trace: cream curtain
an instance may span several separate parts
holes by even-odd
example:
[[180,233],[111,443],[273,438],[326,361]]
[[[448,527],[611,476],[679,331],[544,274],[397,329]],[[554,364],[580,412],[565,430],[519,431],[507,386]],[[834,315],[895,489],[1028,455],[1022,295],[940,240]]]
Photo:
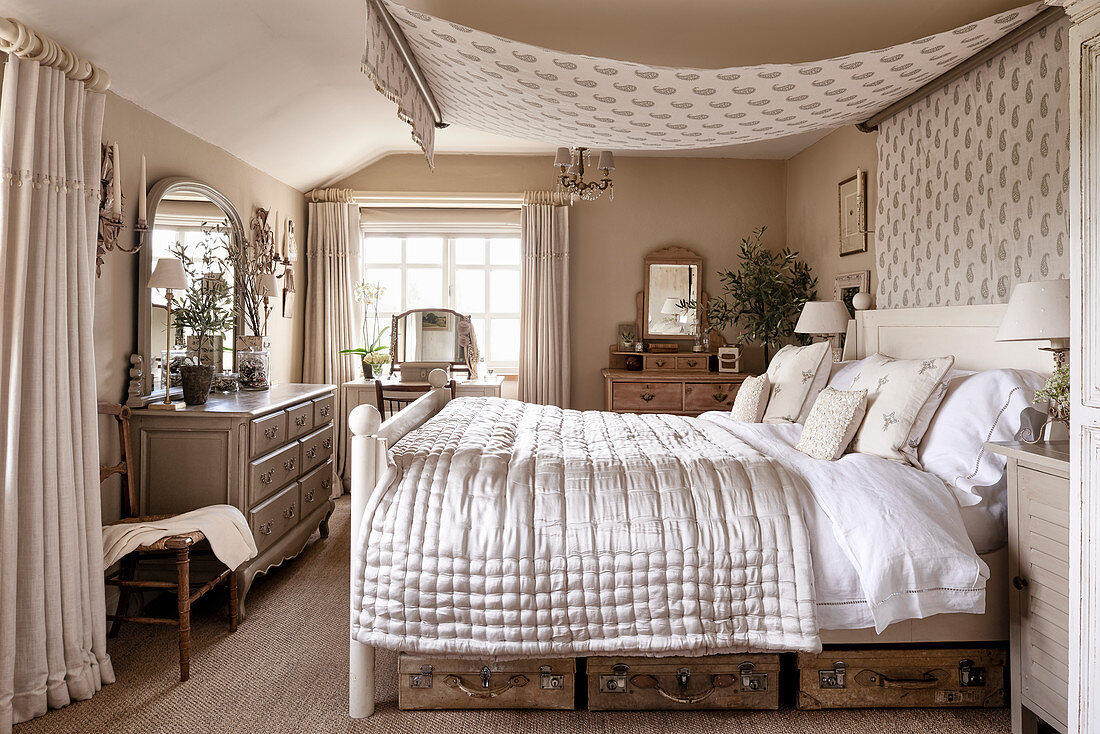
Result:
[[[338,386],[357,377],[360,372],[359,361],[353,356],[339,354],[339,350],[363,346],[360,325],[361,310],[353,297],[353,287],[359,276],[359,214],[357,205],[351,202],[351,192],[346,190],[311,191],[306,257],[305,318],[303,376],[304,382],[334,384]],[[342,473],[348,442],[347,425],[341,425],[338,430],[336,466],[338,473]],[[342,390],[337,389],[336,416],[343,416]],[[338,494],[343,484],[342,480],[332,489]]]
[[106,648],[96,396],[92,328],[100,150],[104,95],[65,77],[65,73],[13,55],[6,62],[0,106],[0,304],[0,429],[3,493],[0,497],[0,732],[9,732],[13,724],[87,697],[115,678]]
[[569,274],[568,207],[539,204],[524,204],[521,215],[521,233],[523,253],[521,319],[521,343],[518,394],[521,401],[568,407],[570,398],[570,357],[568,309],[569,292],[568,285]]

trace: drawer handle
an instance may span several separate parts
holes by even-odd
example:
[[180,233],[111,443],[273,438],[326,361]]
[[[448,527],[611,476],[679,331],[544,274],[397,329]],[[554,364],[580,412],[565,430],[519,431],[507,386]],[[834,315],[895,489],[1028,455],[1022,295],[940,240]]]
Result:
[[328,417],[328,416],[330,412],[330,408],[329,406],[325,406],[319,409],[321,417]]
[[729,393],[716,392],[712,396],[716,402],[721,403],[725,402],[729,396]]
[[301,427],[305,426],[307,421],[307,417],[303,415],[295,418],[295,422],[296,426]]
[[316,446],[312,446],[306,450],[306,456],[309,460],[315,458],[316,454]]
[[666,361],[664,360],[655,360],[655,366],[659,368],[663,367],[666,363]]
[[295,517],[295,510],[293,506],[288,506],[283,512],[283,517],[287,519],[291,519]]
[[1019,576],[1015,576],[1012,580],[1013,587],[1017,590],[1022,590],[1030,585],[1027,580]]
[[325,438],[322,442],[322,447],[327,450],[332,448],[332,438]]
[[260,482],[263,484],[268,484],[272,483],[275,471],[275,469],[271,469],[267,471],[260,474]]
[[262,524],[258,528],[259,532],[263,535],[270,535],[273,529],[273,524],[272,520]]
[[296,457],[292,457],[287,460],[283,462],[284,469],[287,471],[293,471],[295,467],[296,461]]
[[314,491],[310,489],[304,496],[304,500],[308,503],[312,503],[314,499]]
[[326,478],[321,481],[321,486],[322,490],[328,490],[331,484],[331,480]]
[[269,439],[274,439],[277,437],[279,428],[278,424],[276,424],[264,430],[264,435]]
[[686,363],[688,367],[692,367],[692,368],[697,366],[698,362],[697,360],[691,359],[693,360],[688,360]]
[[648,402],[654,399],[655,395],[651,392],[643,392],[640,397],[643,401]]

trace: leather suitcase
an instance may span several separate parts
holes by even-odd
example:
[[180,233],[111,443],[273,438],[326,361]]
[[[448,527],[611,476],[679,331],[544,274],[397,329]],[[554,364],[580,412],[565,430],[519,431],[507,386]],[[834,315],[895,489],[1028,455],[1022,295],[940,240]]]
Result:
[[799,653],[797,659],[799,675],[798,708],[803,710],[880,707],[894,708],[917,707],[979,707],[996,708],[1005,706],[1004,678],[1006,655],[1002,648],[940,649],[849,649],[827,650],[818,654]]
[[588,703],[589,710],[778,709],[780,659],[778,654],[754,654],[732,655],[723,654],[697,657],[593,657],[587,659]]
[[496,662],[467,659],[449,659],[401,653],[398,660],[398,708],[404,710],[477,709],[574,709],[576,668],[575,659],[531,659]]

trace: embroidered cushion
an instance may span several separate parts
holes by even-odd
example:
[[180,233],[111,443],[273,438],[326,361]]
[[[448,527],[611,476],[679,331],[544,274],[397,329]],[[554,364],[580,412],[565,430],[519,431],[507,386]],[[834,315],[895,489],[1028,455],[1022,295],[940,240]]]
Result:
[[762,375],[746,378],[738,390],[731,411],[732,420],[744,422],[760,423],[766,408],[770,391],[770,382],[766,373]]
[[867,390],[841,391],[827,386],[818,395],[810,411],[796,449],[814,458],[832,461],[841,457],[852,440],[864,417],[867,400]]
[[923,360],[897,360],[879,353],[867,358],[852,381],[851,390],[864,389],[868,391],[866,414],[852,444],[852,451],[870,454],[905,463],[916,463],[916,451],[928,423],[917,421],[922,409],[930,399],[941,402],[945,391],[940,389],[940,384],[953,366],[954,356],[947,356]]
[[805,422],[817,394],[828,383],[831,361],[831,350],[829,342],[819,342],[805,347],[786,346],[775,355],[768,367],[767,375],[771,384],[771,392],[763,419],[765,423]]

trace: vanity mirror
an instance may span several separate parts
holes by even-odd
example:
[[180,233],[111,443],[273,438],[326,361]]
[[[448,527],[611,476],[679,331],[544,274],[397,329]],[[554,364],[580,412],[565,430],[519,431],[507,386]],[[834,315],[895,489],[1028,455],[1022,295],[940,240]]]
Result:
[[[236,296],[234,289],[234,269],[228,248],[247,242],[241,218],[235,208],[225,196],[207,184],[183,177],[170,177],[157,182],[147,195],[150,236],[139,254],[138,292],[138,346],[143,368],[141,394],[146,398],[163,394],[164,378],[162,359],[169,328],[164,291],[146,287],[157,259],[171,257],[183,260],[192,287],[205,287],[219,294],[218,303],[233,313]],[[217,370],[234,368],[233,346],[239,326],[231,317],[232,327],[223,331],[215,330],[215,336],[200,343],[191,338],[191,353]],[[170,363],[183,359],[187,355],[188,337],[177,315],[184,292],[177,292],[173,315]],[[178,388],[175,376],[169,378],[172,393]]]
[[391,329],[391,355],[392,365],[396,370],[404,363],[428,363],[445,364],[453,366],[462,365],[469,369],[473,367],[477,357],[476,341],[469,316],[444,308],[415,309],[393,315]]
[[674,246],[661,249],[647,255],[644,261],[644,283],[641,322],[644,337],[648,339],[689,339],[694,337],[700,310],[681,308],[679,304],[683,302],[701,303],[701,284],[702,258],[690,249]]

